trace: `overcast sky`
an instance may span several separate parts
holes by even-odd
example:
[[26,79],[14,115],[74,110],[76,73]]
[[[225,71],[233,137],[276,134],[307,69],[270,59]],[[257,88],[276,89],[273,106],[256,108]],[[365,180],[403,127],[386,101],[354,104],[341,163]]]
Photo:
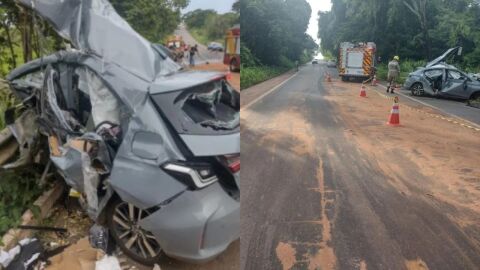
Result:
[[331,1],[329,0],[307,0],[307,1],[310,5],[312,9],[312,13],[310,19],[309,26],[307,30],[307,33],[319,44],[319,40],[317,36],[318,34],[318,14],[317,16],[318,11],[329,11],[331,8]]
[[221,14],[226,13],[231,11],[232,6],[235,1],[236,0],[190,0],[190,3],[188,7],[183,10],[182,9],[182,13],[186,13],[197,9],[211,9],[215,10],[219,13]]

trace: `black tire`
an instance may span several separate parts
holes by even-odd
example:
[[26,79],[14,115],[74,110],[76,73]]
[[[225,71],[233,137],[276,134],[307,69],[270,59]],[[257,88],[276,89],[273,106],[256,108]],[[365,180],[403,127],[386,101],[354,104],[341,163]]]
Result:
[[231,60],[230,63],[229,68],[231,72],[233,72],[237,71],[236,65],[237,67],[237,62],[235,58]]
[[[132,205],[118,199],[111,202],[107,209],[106,216],[107,222],[111,235],[119,247],[127,256],[141,264],[152,266],[160,261],[165,255],[162,249],[151,232],[149,232],[143,229],[136,224],[136,220],[144,218],[151,214],[146,211],[138,208]],[[133,215],[133,221],[131,218]]]
[[479,92],[472,94],[472,95],[468,101],[467,100],[467,105],[472,107],[479,108],[480,108],[480,92]]
[[411,89],[410,89],[413,96],[422,96],[424,93],[423,85],[422,84],[417,82],[418,83],[414,83],[411,87]]

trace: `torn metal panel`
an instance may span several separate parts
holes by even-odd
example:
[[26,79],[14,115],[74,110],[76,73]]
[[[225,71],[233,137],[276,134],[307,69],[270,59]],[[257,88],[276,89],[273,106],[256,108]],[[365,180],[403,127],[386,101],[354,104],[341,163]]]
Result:
[[84,189],[83,192],[86,196],[87,208],[87,212],[89,216],[95,219],[98,212],[99,199],[97,195],[100,182],[99,174],[96,169],[93,168],[91,159],[87,153],[81,151],[81,155],[83,178],[83,185]]
[[180,67],[169,58],[164,58],[152,47],[151,43],[134,31],[126,21],[120,17],[109,2],[105,0],[16,0],[21,4],[34,10],[41,16],[48,20],[62,37],[71,41],[75,48],[86,52],[90,52],[100,57],[104,62],[113,63],[147,80],[153,81],[156,77],[178,71]]
[[[53,123],[58,124],[57,127],[63,129],[67,132],[73,132],[72,124],[78,125],[78,123],[72,123],[73,117],[69,116],[69,112],[65,111],[61,109],[58,103],[59,97],[58,99],[57,94],[61,91],[57,85],[56,82],[58,75],[57,71],[49,67],[46,72],[46,80],[44,92],[46,96],[46,100],[41,100],[42,112],[42,117],[47,119]],[[48,115],[49,111],[53,115]]]
[[95,127],[102,123],[107,122],[118,125],[120,124],[120,106],[117,101],[117,99],[96,74],[92,71],[84,67],[82,68],[78,68],[76,71],[79,76],[79,89],[85,91],[89,96],[92,109],[91,113]]
[[15,120],[14,124],[8,126],[8,128],[18,143],[19,155],[18,159],[11,163],[7,164],[2,167],[5,169],[11,169],[16,168],[27,165],[33,162],[34,157],[38,151],[39,143],[38,139],[39,139],[37,120],[37,116],[33,110],[26,110]]
[[87,133],[77,138],[69,139],[65,145],[59,147],[60,151],[60,155],[51,154],[51,159],[69,185],[86,196],[87,213],[95,220],[97,217],[100,209],[100,200],[98,197],[98,189],[100,188],[101,176],[109,174],[112,166],[111,159],[109,155],[108,146],[105,144],[100,136],[94,133]]
[[438,64],[442,62],[445,62],[448,57],[458,52],[461,53],[461,48],[463,47],[453,47],[455,48],[451,48],[445,52],[445,53],[433,60],[426,64],[426,67],[431,67]]

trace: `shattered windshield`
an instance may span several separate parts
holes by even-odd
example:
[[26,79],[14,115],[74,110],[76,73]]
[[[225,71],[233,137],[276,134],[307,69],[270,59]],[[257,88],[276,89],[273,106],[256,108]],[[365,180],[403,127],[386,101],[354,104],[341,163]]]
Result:
[[239,94],[224,80],[218,80],[201,85],[189,88],[184,90],[152,95],[153,100],[157,106],[180,134],[203,135],[231,134],[239,131],[240,122],[239,113]]

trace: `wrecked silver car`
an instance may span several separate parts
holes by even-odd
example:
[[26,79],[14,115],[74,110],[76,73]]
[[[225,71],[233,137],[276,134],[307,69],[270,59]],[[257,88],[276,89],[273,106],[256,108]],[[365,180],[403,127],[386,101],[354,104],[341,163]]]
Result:
[[445,62],[447,58],[461,50],[461,47],[456,47],[448,50],[444,54],[427,64],[425,68],[420,68],[415,71],[410,73],[404,84],[404,88],[411,90],[412,95],[418,96],[427,95],[465,100],[475,100],[480,99],[480,82],[453,66],[446,63]]
[[18,0],[22,5],[31,8],[53,25],[60,35],[71,42],[76,49],[58,52],[30,62],[14,70],[7,76],[11,89],[22,102],[19,114],[9,126],[21,147],[20,159],[3,167],[10,168],[26,165],[43,145],[47,148],[48,158],[71,187],[82,194],[81,198],[90,217],[98,222],[105,220],[115,241],[126,254],[143,264],[153,264],[164,254],[187,261],[202,262],[217,256],[239,237],[240,207],[240,149],[239,94],[229,84],[222,73],[184,71],[160,50],[138,34],[120,17],[106,0]]

